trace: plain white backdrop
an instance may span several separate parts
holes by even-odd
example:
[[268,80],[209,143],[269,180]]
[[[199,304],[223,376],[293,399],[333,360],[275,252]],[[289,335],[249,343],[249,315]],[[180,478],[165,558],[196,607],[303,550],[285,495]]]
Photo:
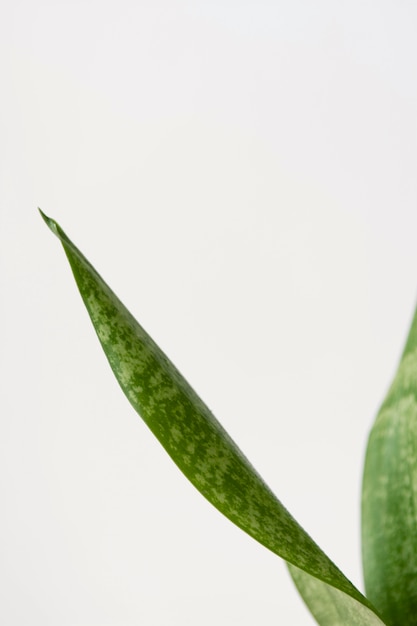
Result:
[[360,560],[360,484],[366,437],[399,358],[417,295],[417,6],[400,0],[379,2],[183,0],[54,1],[4,0],[0,9],[0,252],[1,256],[0,579],[0,623],[10,626],[241,626],[314,623],[297,595],[283,563],[223,518],[187,483],[122,395],[102,353],[60,247],[37,214],[37,205],[57,220],[193,385],[289,510],[354,583],[362,587]]

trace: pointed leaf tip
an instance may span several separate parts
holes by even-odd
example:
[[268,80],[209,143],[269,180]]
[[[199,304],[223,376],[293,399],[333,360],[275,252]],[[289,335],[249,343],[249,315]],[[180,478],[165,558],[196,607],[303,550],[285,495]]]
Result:
[[51,218],[49,217],[38,207],[38,209],[43,219],[48,226],[55,235],[60,236],[60,228],[58,224]]

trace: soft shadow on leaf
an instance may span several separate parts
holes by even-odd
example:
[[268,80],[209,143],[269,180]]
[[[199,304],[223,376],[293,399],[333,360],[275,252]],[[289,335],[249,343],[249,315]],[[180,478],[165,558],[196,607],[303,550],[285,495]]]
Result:
[[361,604],[352,602],[351,598],[337,588],[326,583],[300,569],[288,563],[288,568],[295,584],[306,605],[320,626],[362,626],[366,625],[373,626],[380,626],[386,624],[377,615]]

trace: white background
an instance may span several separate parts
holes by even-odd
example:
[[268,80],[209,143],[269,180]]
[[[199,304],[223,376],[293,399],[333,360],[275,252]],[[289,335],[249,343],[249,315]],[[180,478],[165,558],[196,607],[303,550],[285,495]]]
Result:
[[0,252],[1,256],[0,579],[0,623],[10,626],[241,626],[314,623],[296,594],[283,562],[230,524],[187,483],[131,408],[114,381],[77,292],[62,250],[37,213],[37,205],[59,222],[197,390],[290,511],[342,569],[360,587],[360,484],[366,437],[398,360],[417,295],[417,4],[400,0],[379,2],[183,0],[53,1],[5,0],[0,8]]

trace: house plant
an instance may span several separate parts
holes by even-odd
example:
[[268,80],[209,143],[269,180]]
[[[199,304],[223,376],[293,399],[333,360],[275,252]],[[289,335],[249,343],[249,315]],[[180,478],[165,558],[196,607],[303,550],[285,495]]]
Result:
[[321,626],[411,626],[417,624],[417,544],[414,500],[417,483],[417,315],[413,321],[397,373],[379,412],[369,439],[364,472],[362,507],[362,547],[366,594],[362,594],[316,544],[274,495],[207,407],[172,363],[130,313],[56,222],[41,212],[43,219],[62,243],[79,290],[110,365],[125,395],[186,477],[214,506],[239,527],[287,562],[291,576],[310,611]]

